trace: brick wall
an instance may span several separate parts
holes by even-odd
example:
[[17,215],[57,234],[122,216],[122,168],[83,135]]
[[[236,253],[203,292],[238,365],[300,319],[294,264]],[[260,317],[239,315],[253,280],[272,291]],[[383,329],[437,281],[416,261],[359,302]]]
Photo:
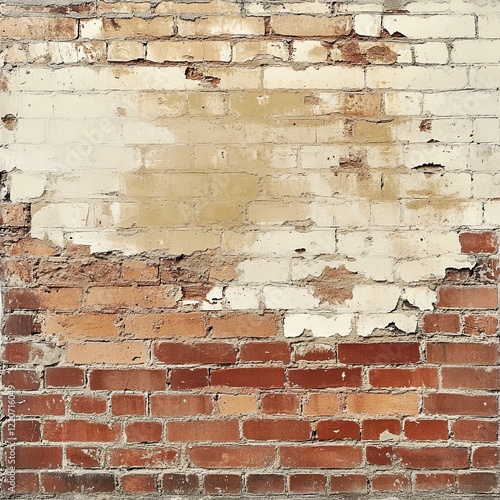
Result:
[[66,0],[5,0],[0,6],[0,143],[3,431],[4,495],[62,494],[109,497],[234,495],[248,497],[336,496],[492,498],[499,494],[499,393],[498,304],[500,195],[499,94],[500,4],[495,0],[417,2],[409,0],[325,2],[205,2]]

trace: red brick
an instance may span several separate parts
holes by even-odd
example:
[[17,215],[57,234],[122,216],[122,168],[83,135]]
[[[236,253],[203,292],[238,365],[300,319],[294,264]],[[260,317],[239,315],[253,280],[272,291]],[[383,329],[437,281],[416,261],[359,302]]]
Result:
[[402,466],[412,469],[454,469],[467,468],[469,465],[468,448],[434,447],[432,448],[413,449],[401,448],[395,449],[396,456],[400,459]]
[[20,256],[41,257],[54,255],[58,253],[58,248],[54,245],[48,242],[26,236],[19,241],[9,246],[6,250],[6,254],[10,256]]
[[49,441],[62,442],[70,441],[79,442],[112,442],[117,440],[121,432],[121,425],[117,423],[108,425],[100,423],[91,422],[83,420],[70,420],[62,422],[58,422],[54,420],[46,420],[44,427],[44,439]]
[[132,369],[115,370],[97,369],[93,369],[90,374],[90,389],[95,390],[116,390],[123,391],[127,390],[144,391],[158,391],[166,389],[166,370]]
[[247,476],[247,493],[259,494],[284,493],[285,489],[285,477],[277,474],[256,474]]
[[126,333],[130,334],[135,338],[150,338],[157,339],[162,338],[187,337],[192,338],[205,336],[204,314],[197,313],[170,312],[166,313],[144,314],[130,314],[125,317],[125,329]]
[[11,314],[5,316],[4,332],[6,335],[23,336],[31,335],[32,333],[36,333],[37,329],[35,322],[35,316],[31,315],[21,314]]
[[207,395],[151,395],[151,414],[154,416],[183,416],[206,415],[210,415],[213,410],[213,406],[212,397]]
[[460,318],[458,314],[434,313],[436,314],[427,314],[423,319],[423,329],[425,333],[460,333]]
[[133,394],[116,394],[112,396],[111,402],[111,406],[113,415],[117,416],[126,415],[145,415],[145,396],[141,395]]
[[472,459],[472,466],[480,468],[498,468],[500,465],[500,448],[491,446],[482,446],[484,447],[479,447],[473,450]]
[[497,287],[454,287],[442,287],[439,291],[439,299],[436,306],[442,308],[457,308],[486,309],[495,309],[498,305],[498,291]]
[[191,474],[173,473],[169,473],[163,475],[163,489],[166,494],[175,495],[198,495],[200,488],[198,476]]
[[499,485],[498,474],[487,472],[469,472],[471,473],[457,475],[458,491],[470,493],[490,493],[495,491]]
[[290,363],[290,345],[286,342],[249,342],[241,346],[240,353],[241,361],[246,362],[258,361],[262,362],[273,361],[280,361],[286,363]]
[[260,468],[269,466],[274,463],[275,450],[274,447],[268,446],[235,445],[237,446],[194,446],[188,450],[190,461],[196,466],[206,468],[214,468],[218,469],[227,468]]
[[128,474],[122,477],[122,490],[125,492],[150,493],[157,492],[156,480],[155,476],[151,475],[143,474]]
[[427,343],[427,359],[428,363],[437,364],[451,364],[456,365],[460,364],[473,365],[497,365],[499,360],[499,355],[498,344],[468,343],[441,343],[433,344]]
[[8,363],[21,363],[28,363],[30,360],[31,348],[30,344],[20,343],[8,343],[3,345],[2,356],[2,360]]
[[2,481],[1,483],[0,490],[5,494],[5,498],[10,498],[6,495],[13,492],[18,495],[25,493],[39,493],[39,479],[37,474],[32,473],[28,473],[16,471],[15,476],[15,482],[13,488],[10,482]]
[[[65,415],[65,404],[61,395],[25,395],[15,394],[16,404],[16,410],[15,408],[16,415]],[[5,395],[4,400],[4,407],[7,407],[7,398]]]
[[448,440],[448,422],[445,420],[425,420],[421,419],[413,421],[407,420],[404,425],[404,433],[406,438],[413,440]]
[[242,484],[241,476],[233,474],[224,474],[220,475],[211,474],[207,474],[205,477],[204,489],[205,493],[210,494],[237,494],[241,492],[241,482]]
[[119,334],[117,325],[118,317],[116,314],[102,313],[94,313],[92,314],[48,314],[45,319],[45,323],[44,332],[48,335],[54,335],[64,339],[102,339],[117,338]]
[[339,362],[349,364],[405,364],[418,362],[420,359],[419,343],[391,342],[393,343],[347,343],[338,345],[338,358]]
[[358,422],[346,420],[326,420],[318,422],[317,427],[317,438],[320,440],[338,440],[347,439],[360,440],[360,427]]
[[48,469],[60,468],[62,465],[62,448],[58,447],[44,446],[15,446],[15,465],[16,469]]
[[482,389],[500,389],[500,369],[496,368],[480,368],[458,367],[443,367],[441,371],[442,373],[442,384],[443,388],[459,388]]
[[152,468],[163,468],[174,465],[178,457],[178,452],[174,449],[167,448],[163,447],[159,448],[134,448],[112,449],[108,451],[108,462],[111,467]]
[[370,368],[369,373],[369,382],[372,387],[382,388],[391,387],[421,387],[438,388],[438,368],[422,367],[408,369],[406,368]]
[[100,306],[114,308],[134,308],[138,307],[145,308],[170,308],[175,306],[177,299],[175,297],[178,291],[178,286],[105,286],[91,287],[86,294],[86,303],[90,306]]
[[77,466],[84,468],[97,468],[100,466],[99,461],[99,449],[96,447],[66,447],[66,458],[69,464]]
[[330,479],[330,489],[332,494],[341,493],[358,493],[362,494],[367,492],[367,478],[365,475],[357,474],[346,474],[348,475],[336,476],[332,476]]
[[452,429],[455,440],[473,441],[492,442],[498,441],[499,426],[498,422],[485,420],[465,420],[461,419],[453,423]]
[[345,387],[361,387],[361,368],[330,368],[328,369],[292,369],[288,371],[288,379],[292,385],[303,388],[322,388]]
[[47,285],[61,285],[65,286],[70,285],[77,286],[82,284],[95,283],[109,283],[119,281],[119,269],[118,265],[111,261],[102,259],[70,261],[64,258],[60,258],[59,260],[41,261],[37,269],[38,282]]
[[392,446],[366,446],[366,460],[368,464],[375,465],[392,465],[394,458],[394,451]]
[[239,429],[237,420],[218,421],[214,420],[199,420],[188,422],[167,422],[167,440],[171,442],[198,442],[202,441],[221,442],[233,442],[239,440]]
[[372,489],[375,491],[409,491],[410,487],[410,482],[409,478],[399,474],[383,474],[372,477]]
[[421,491],[433,491],[452,490],[454,487],[455,478],[454,474],[448,473],[429,473],[425,474],[416,474],[415,479],[415,484],[416,490]]
[[141,443],[158,442],[162,440],[162,424],[159,422],[150,422],[136,421],[126,425],[125,428],[126,441],[129,442]]
[[464,323],[464,333],[472,335],[479,335],[483,334],[488,335],[496,335],[498,328],[498,319],[496,316],[480,315],[466,315]]
[[302,493],[306,494],[319,493],[325,493],[326,479],[323,474],[295,474],[290,476],[290,484],[289,488],[291,493]]
[[70,408],[72,413],[91,414],[101,414],[106,412],[106,399],[102,398],[85,396],[75,396],[71,399]]
[[54,310],[74,310],[79,308],[82,294],[82,290],[78,288],[48,288],[46,289],[10,289],[4,293],[4,305],[6,309],[29,310],[47,309]]
[[268,414],[297,414],[299,411],[299,400],[297,396],[293,394],[264,394],[262,397],[262,412]]
[[154,346],[154,356],[161,362],[172,364],[227,364],[236,362],[236,350],[231,344],[223,343],[202,343],[188,344],[169,342],[162,342]]
[[482,396],[459,394],[435,393],[424,396],[424,412],[430,414],[457,415],[484,416],[495,416],[498,409],[497,399],[492,395]]
[[45,381],[47,387],[82,387],[85,382],[85,373],[83,369],[74,367],[50,367],[45,369]]
[[137,260],[132,260],[123,262],[122,267],[122,279],[125,281],[130,281],[134,283],[145,284],[154,284],[159,282],[159,267],[158,263],[154,263]]
[[234,313],[236,314],[228,314],[221,316],[213,316],[209,318],[209,328],[213,337],[235,337],[250,338],[255,337],[272,337],[276,335],[277,325],[276,317],[271,314],[266,314],[262,315],[256,314]]
[[283,368],[256,367],[254,368],[239,368],[217,369],[213,369],[211,373],[211,386],[217,386],[240,387],[269,388],[278,388],[284,386],[284,377],[285,373]]
[[10,442],[14,439],[18,442],[37,442],[41,440],[40,422],[33,420],[23,420],[15,419],[13,421],[16,427],[12,428],[10,420],[4,421],[2,428],[2,436],[4,442]]
[[386,439],[389,437],[397,438],[401,432],[401,425],[400,420],[390,419],[368,419],[363,421],[362,438],[364,440],[375,440]]
[[461,246],[461,253],[487,253],[492,254],[498,252],[498,241],[495,234],[489,231],[488,232],[476,233],[467,232],[461,233],[459,237]]
[[310,439],[311,435],[311,426],[309,421],[284,419],[276,420],[258,419],[256,420],[250,420],[243,422],[243,434],[245,438],[252,440],[267,440],[294,441],[306,441]]
[[354,446],[298,446],[296,447],[281,447],[279,450],[280,460],[283,467],[300,468],[347,468],[359,466],[362,460],[362,449]]
[[17,390],[28,390],[26,391],[36,390],[40,388],[40,378],[37,372],[33,370],[8,370],[3,373],[2,380],[3,386],[7,387],[11,386]]
[[66,493],[72,492],[79,493],[104,493],[114,491],[115,487],[115,481],[114,476],[110,474],[100,473],[74,474],[59,472],[50,472],[48,473],[42,473],[42,485],[45,492],[49,494]]
[[302,346],[296,346],[295,351],[295,361],[328,361],[335,360],[336,356],[335,351],[333,346],[311,346],[306,345]]
[[191,368],[187,369],[173,369],[170,373],[170,388],[173,390],[184,390],[208,387],[209,383],[209,372],[207,368]]

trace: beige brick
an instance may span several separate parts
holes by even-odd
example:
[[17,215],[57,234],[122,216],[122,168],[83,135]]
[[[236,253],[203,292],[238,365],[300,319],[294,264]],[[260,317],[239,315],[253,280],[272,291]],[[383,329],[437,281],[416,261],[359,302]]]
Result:
[[[144,164],[147,169],[166,171],[171,170],[185,170],[183,171],[194,170],[191,166],[191,148],[188,146],[150,146],[142,148],[144,159]],[[201,170],[206,170],[202,168]]]
[[391,115],[420,115],[422,111],[423,95],[417,92],[386,92],[384,95],[384,106],[386,114]]
[[159,201],[147,202],[140,202],[132,200],[127,203],[116,202],[111,204],[110,210],[112,215],[113,223],[114,227],[122,228],[143,227],[176,227],[183,226],[189,223],[193,216],[194,208],[193,203],[185,202],[172,203]]
[[269,14],[311,14],[309,15],[318,14],[327,15],[331,13],[329,5],[326,3],[310,2],[297,2],[291,3],[287,2],[273,3],[268,4],[258,2],[260,3],[250,3],[245,5],[246,10],[249,14],[254,15],[269,16]]
[[301,116],[313,115],[306,105],[306,95],[301,93],[293,92],[277,92],[249,93],[235,95],[235,94],[230,95],[230,110],[237,115],[250,117],[269,116]]
[[[128,117],[134,114],[127,111],[131,108],[135,111],[137,107],[137,114],[146,120],[150,120],[155,117],[170,117],[183,116],[187,114],[187,97],[185,93],[177,93],[171,92],[165,93],[149,92],[145,92],[138,95],[138,97],[126,108]],[[124,105],[123,98],[120,104]]]
[[438,15],[430,16],[390,15],[383,17],[383,27],[391,34],[398,32],[409,38],[419,39],[426,38],[454,38],[475,37],[475,22],[473,16],[458,16]]
[[108,61],[132,61],[137,60],[144,59],[145,51],[145,47],[141,42],[129,41],[122,41],[116,42],[110,42],[108,45]]
[[347,409],[348,413],[379,415],[396,414],[413,415],[418,413],[419,401],[420,398],[418,394],[349,394],[347,401]]
[[235,43],[233,47],[233,62],[263,61],[268,60],[287,61],[289,57],[289,50],[286,42],[276,41],[255,41],[240,41]]
[[265,31],[264,20],[259,18],[253,18],[249,17],[245,18],[239,17],[223,16],[225,17],[215,17],[197,18],[193,20],[184,20],[180,19],[178,22],[178,32],[179,36],[208,36],[231,35],[263,35]]
[[313,207],[308,203],[294,202],[290,203],[258,201],[251,203],[248,207],[248,221],[253,223],[262,224],[281,224],[289,222],[304,220],[312,217]]
[[53,197],[58,197],[63,200],[66,197],[74,199],[77,198],[83,199],[90,198],[101,198],[108,193],[115,193],[119,191],[121,186],[120,177],[117,173],[103,171],[97,178],[94,174],[84,173],[77,175],[66,174],[58,176],[52,179],[48,189]]
[[33,212],[32,219],[33,226],[50,228],[61,227],[67,228],[88,227],[89,221],[89,205],[86,203],[53,203],[49,204],[43,203],[33,205],[32,212]]
[[29,44],[28,53],[31,62],[40,63],[67,64],[85,62],[91,63],[100,62],[104,62],[106,58],[106,48],[104,42],[90,41],[92,42],[39,42]]
[[489,92],[471,91],[458,91],[456,92],[449,92],[426,94],[424,98],[424,114],[429,114],[437,116],[473,116],[490,115],[495,114],[494,110],[499,106],[499,97],[493,93]]
[[185,198],[202,197],[206,196],[208,183],[209,178],[207,174],[195,173],[150,173],[146,174],[130,173],[124,179],[124,193],[126,196],[143,198],[160,198],[167,199],[172,197],[179,198]]
[[240,263],[237,267],[238,276],[242,281],[251,283],[254,282],[258,283],[275,282],[284,282],[288,281],[289,271],[289,262],[285,260],[281,260],[261,259],[255,258],[253,259],[248,259]]
[[303,411],[305,415],[336,415],[340,412],[338,395],[334,393],[315,393],[310,395],[309,399],[303,404]]
[[423,173],[417,172],[413,172],[408,175],[400,175],[399,180],[401,190],[400,196],[404,198],[441,198],[466,199],[471,197],[471,192],[472,182],[471,175],[467,173],[453,173],[447,172],[441,175],[427,176]]
[[21,17],[5,17],[0,19],[0,37],[7,39],[23,40],[38,39],[72,40],[77,38],[78,34],[78,29],[77,20],[68,18]]
[[488,200],[484,205],[484,220],[485,224],[493,227],[497,227],[500,223],[500,204],[499,200],[496,199],[492,200]]
[[440,226],[451,226],[455,227],[462,226],[477,226],[482,224],[482,207],[481,203],[467,202],[460,200],[413,200],[405,203],[404,210],[404,222],[411,225],[423,227]]
[[46,176],[42,174],[30,174],[22,172],[13,172],[11,176],[10,194],[10,198],[12,202],[20,201],[24,201],[41,197],[45,191],[46,187]]
[[258,404],[256,396],[252,395],[230,395],[222,394],[218,396],[217,405],[217,410],[220,415],[238,415],[252,413],[258,411]]
[[404,153],[403,164],[410,169],[428,164],[433,164],[442,165],[447,170],[465,170],[468,165],[468,157],[469,155],[467,146],[453,145],[445,145],[437,143],[432,143],[428,144],[410,144],[405,146]]
[[124,364],[131,365],[144,363],[147,359],[147,348],[143,342],[127,341],[122,342],[88,342],[84,344],[69,344],[67,350],[66,357],[66,361],[70,363],[81,364]]
[[103,1],[99,1],[98,8],[98,12],[104,14],[130,14],[145,13],[151,10],[151,3],[147,2],[120,2],[110,3]]
[[45,322],[44,332],[49,335],[54,334],[63,340],[76,339],[100,339],[117,338],[119,333],[116,325],[118,317],[114,314],[84,314],[80,315],[72,314],[51,314],[46,317]]
[[155,62],[174,61],[218,61],[229,62],[231,59],[231,47],[229,42],[205,41],[183,41],[179,42],[161,41],[154,41],[148,43],[147,59]]
[[216,1],[202,2],[194,2],[184,3],[168,1],[162,1],[155,7],[154,12],[157,14],[214,14],[220,16],[227,14],[240,14],[240,5],[237,3],[230,2],[223,0],[214,0]]
[[316,68],[310,67],[303,70],[298,70],[287,67],[271,67],[264,69],[264,88],[269,89],[342,89],[346,88],[359,89],[363,88],[364,84],[364,75],[362,68],[340,67],[326,67]]
[[220,93],[206,92],[197,92],[195,93],[190,93],[188,99],[189,114],[195,116],[221,116],[227,114],[228,110],[228,96]]
[[480,143],[498,143],[500,139],[500,121],[495,118],[479,118],[474,120],[473,127],[473,134],[475,142]]
[[93,39],[126,38],[142,38],[171,36],[173,33],[173,17],[159,17],[151,19],[143,19],[135,17],[130,19],[120,18],[104,18],[85,20],[81,21],[81,37]]
[[319,41],[308,41],[296,40],[293,42],[292,59],[297,62],[305,62],[309,63],[326,62],[328,55],[328,49]]
[[423,142],[428,142],[431,140],[447,143],[469,143],[472,135],[472,119],[458,118],[445,118],[431,120],[431,127],[422,126],[422,119],[417,119],[409,120],[394,127],[397,139],[404,141],[409,141],[414,143]]
[[346,35],[352,30],[352,18],[348,16],[338,16],[333,18],[302,15],[298,16],[290,15],[283,15],[281,16],[271,16],[271,25],[274,32],[281,35],[304,36],[323,36],[328,37]]

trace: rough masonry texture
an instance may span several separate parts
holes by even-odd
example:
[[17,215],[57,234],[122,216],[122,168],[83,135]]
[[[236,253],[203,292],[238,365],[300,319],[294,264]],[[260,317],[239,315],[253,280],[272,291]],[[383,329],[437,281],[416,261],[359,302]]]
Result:
[[215,1],[4,0],[0,4],[0,191],[2,319],[3,496],[31,498],[67,494],[68,498],[290,497],[387,498],[498,498],[500,491],[498,306],[500,195],[500,2],[492,0]]

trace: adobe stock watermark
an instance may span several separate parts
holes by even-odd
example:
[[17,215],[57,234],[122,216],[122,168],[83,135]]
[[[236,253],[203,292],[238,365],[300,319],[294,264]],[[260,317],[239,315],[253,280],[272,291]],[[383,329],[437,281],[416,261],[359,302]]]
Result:
[[4,475],[3,482],[5,486],[4,489],[9,493],[15,493],[16,485],[16,451],[15,444],[17,440],[16,435],[16,399],[14,386],[10,385],[7,389],[6,407],[4,411],[7,418],[6,424],[4,428],[4,442],[6,443],[4,459],[5,461]]

